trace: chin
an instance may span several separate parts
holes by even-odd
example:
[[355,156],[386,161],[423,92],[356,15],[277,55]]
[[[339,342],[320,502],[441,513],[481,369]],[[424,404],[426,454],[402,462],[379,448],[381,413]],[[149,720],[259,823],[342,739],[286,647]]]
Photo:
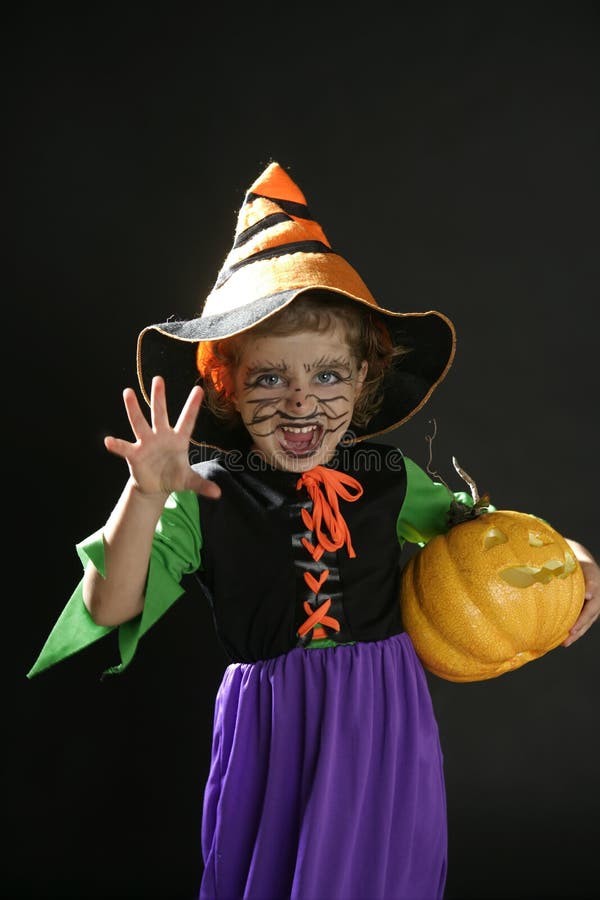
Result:
[[317,454],[313,454],[310,458],[298,458],[290,460],[285,460],[277,467],[283,468],[287,471],[302,473],[310,470],[318,465],[322,465],[326,464],[333,454],[330,454],[329,457],[323,458],[318,457]]

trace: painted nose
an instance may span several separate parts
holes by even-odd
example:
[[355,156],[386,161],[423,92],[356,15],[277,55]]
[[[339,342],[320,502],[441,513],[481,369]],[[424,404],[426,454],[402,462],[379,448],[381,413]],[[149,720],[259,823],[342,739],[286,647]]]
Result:
[[289,407],[296,411],[301,409],[307,405],[307,392],[302,386],[292,386],[287,399],[288,408]]

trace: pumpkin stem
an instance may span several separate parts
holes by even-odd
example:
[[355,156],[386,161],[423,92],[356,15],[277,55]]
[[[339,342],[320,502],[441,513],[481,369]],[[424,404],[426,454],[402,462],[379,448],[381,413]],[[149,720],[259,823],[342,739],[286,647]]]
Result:
[[437,434],[437,422],[435,418],[429,420],[429,422],[433,424],[433,435],[426,435],[425,439],[429,446],[429,456],[426,467],[426,470],[429,475],[443,484],[450,490],[452,490],[439,472],[432,467],[433,457],[433,441]]
[[452,462],[455,469],[460,476],[469,486],[474,505],[478,504],[479,498],[479,494],[476,483],[473,479],[459,464],[456,457],[452,456]]
[[[480,497],[475,481],[459,464],[457,460],[453,455],[452,460],[455,470],[469,486],[473,503],[472,507],[466,502],[455,499],[451,502],[448,512],[448,525],[451,527],[479,516],[487,511],[491,500],[487,494]],[[433,457],[432,446],[437,433],[437,422],[434,418],[428,421],[433,422],[433,434],[425,436],[429,446],[429,457],[426,469],[430,475],[438,480],[451,490],[439,473],[432,469],[432,461]]]
[[473,502],[472,506],[463,501],[455,500],[451,502],[448,514],[448,520],[449,528],[479,516],[489,511],[490,499],[488,493],[480,497],[475,481],[458,463],[453,455],[452,460],[455,469],[460,476],[469,486]]

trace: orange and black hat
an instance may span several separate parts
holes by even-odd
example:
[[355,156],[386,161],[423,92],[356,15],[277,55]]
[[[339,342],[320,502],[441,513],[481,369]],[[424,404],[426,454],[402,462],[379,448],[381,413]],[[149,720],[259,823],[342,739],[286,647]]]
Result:
[[[137,368],[142,393],[149,403],[152,376],[161,374],[165,379],[169,409],[175,420],[193,385],[203,382],[197,367],[198,343],[229,337],[247,330],[276,313],[306,291],[323,290],[367,306],[381,316],[394,342],[412,350],[398,359],[384,379],[384,399],[381,408],[364,430],[356,429],[356,441],[372,437],[401,425],[422,407],[450,369],[455,351],[455,329],[448,317],[437,311],[402,313],[384,309],[377,302],[354,268],[333,250],[321,226],[311,216],[305,198],[296,184],[278,163],[271,162],[250,188],[239,212],[233,245],[198,316],[190,320],[173,320],[145,327],[138,337]],[[221,423],[203,404],[191,442],[225,450],[239,449],[248,440],[242,425],[233,429]]]

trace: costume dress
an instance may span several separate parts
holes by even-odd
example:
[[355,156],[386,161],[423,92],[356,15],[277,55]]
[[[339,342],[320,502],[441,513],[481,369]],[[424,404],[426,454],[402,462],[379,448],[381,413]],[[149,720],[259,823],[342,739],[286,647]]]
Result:
[[[408,540],[421,544],[447,529],[447,512],[454,498],[469,499],[431,480],[423,470],[392,446],[363,441],[359,446],[339,446],[331,462],[301,475],[269,468],[254,453],[220,454],[193,467],[221,486],[221,498],[216,501],[185,492],[171,495],[155,532],[144,613],[119,628],[122,664],[109,671],[121,671],[131,660],[139,639],[182,593],[182,575],[195,572],[211,604],[216,631],[230,659],[216,697],[211,764],[205,791],[201,837],[204,869],[199,898],[237,900],[435,900],[443,896],[446,870],[446,815],[442,752],[425,673],[402,626],[398,594],[402,545]],[[78,586],[29,675],[57,662],[113,629],[94,625],[85,609]],[[77,547],[81,557],[103,571],[102,533],[97,533]]]

